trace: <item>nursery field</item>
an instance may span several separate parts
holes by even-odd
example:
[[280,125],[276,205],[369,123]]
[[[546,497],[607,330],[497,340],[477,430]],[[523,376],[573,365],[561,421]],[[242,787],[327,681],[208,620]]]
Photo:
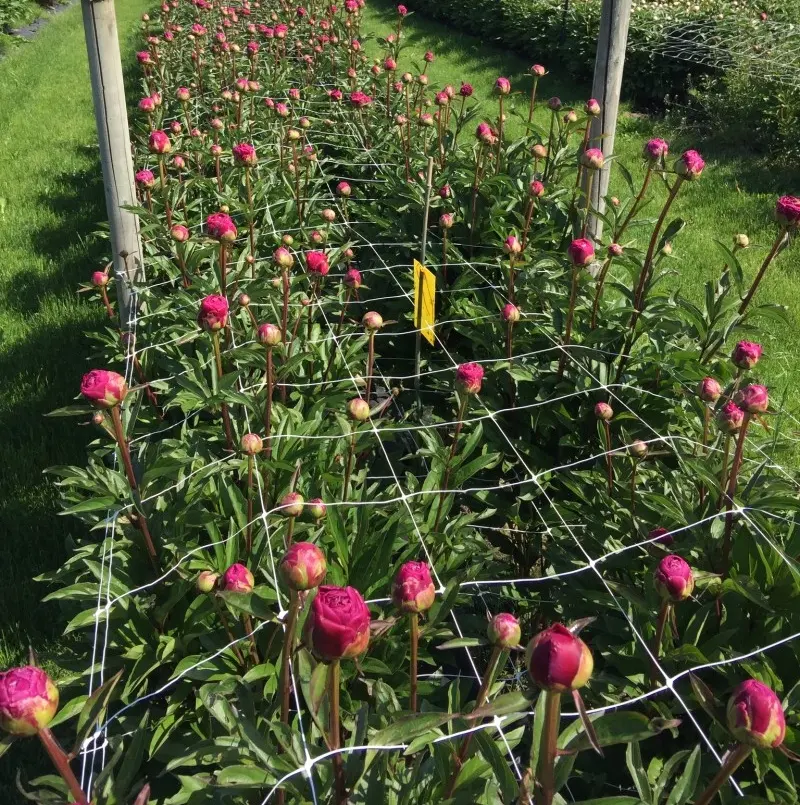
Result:
[[[27,395],[54,418],[31,423],[18,449],[40,438],[36,461],[48,460],[70,537],[60,569],[51,543],[37,537],[49,618],[60,626],[56,687],[39,667],[24,665],[0,675],[0,725],[8,732],[3,763],[33,801],[147,805],[278,802],[635,803],[796,802],[798,597],[797,477],[785,464],[795,445],[793,317],[773,304],[789,296],[800,211],[788,174],[755,178],[749,192],[731,193],[747,172],[635,117],[626,118],[605,213],[590,208],[583,188],[595,181],[605,158],[587,132],[600,107],[558,78],[557,66],[532,68],[408,15],[402,5],[252,3],[229,7],[204,0],[175,0],[146,16],[134,50],[127,48],[143,259],[136,286],[140,309],[129,333],[117,330],[115,278],[102,269],[102,242],[77,250],[102,213],[81,178],[97,164],[81,153],[59,185],[47,150],[26,167],[45,187],[21,180],[4,198],[28,200],[28,221],[11,202],[9,300],[35,280],[36,314],[13,305],[2,315],[18,390],[11,417]],[[69,119],[61,149],[90,139],[91,117]],[[60,68],[78,52],[76,16],[68,11],[54,40],[73,43]],[[16,472],[2,483],[41,490],[41,505],[53,505],[48,486]],[[23,138],[42,122],[10,116],[4,136]],[[46,214],[63,189],[83,199],[69,214]],[[42,365],[40,351],[52,361],[48,387],[19,368]],[[57,772],[37,777],[36,735]],[[76,306],[63,290],[78,281],[87,303]],[[590,240],[590,215],[603,215],[604,235]],[[26,499],[17,504],[40,528],[45,521]],[[48,90],[64,98],[64,76],[51,74]],[[24,272],[26,249],[42,257],[36,271]],[[30,562],[9,558],[15,573],[30,576]],[[87,82],[72,91],[89,112]],[[125,8],[125,29],[141,9]]]

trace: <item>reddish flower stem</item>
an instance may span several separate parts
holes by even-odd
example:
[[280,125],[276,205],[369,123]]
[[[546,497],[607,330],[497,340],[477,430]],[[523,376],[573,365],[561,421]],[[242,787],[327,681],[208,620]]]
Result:
[[355,427],[351,426],[352,428],[345,468],[345,472],[342,495],[342,501],[346,501],[349,491],[349,484],[352,470],[356,441],[356,434]]
[[695,801],[695,805],[709,805],[713,800],[723,785],[732,775],[736,770],[750,755],[754,748],[744,744],[738,744],[735,748],[731,750],[725,759],[721,767],[704,792]]
[[288,724],[289,718],[291,682],[291,662],[294,649],[296,626],[300,609],[300,599],[296,590],[290,590],[290,603],[286,621],[282,656],[281,685],[281,720],[282,724]]
[[557,750],[557,741],[560,722],[561,694],[554,691],[546,691],[545,696],[545,706],[544,723],[541,738],[538,775],[539,788],[536,795],[536,805],[552,805],[555,793],[555,782],[554,767]]
[[459,438],[463,425],[463,421],[466,410],[467,403],[469,398],[467,394],[463,394],[459,406],[458,420],[454,432],[451,446],[445,468],[442,485],[439,497],[436,517],[433,530],[437,531],[442,513],[444,498],[447,493],[451,470],[451,465],[456,453]]
[[613,261],[613,257],[608,256],[605,261],[598,277],[593,304],[591,319],[590,325],[591,329],[595,329],[597,322],[597,316],[599,308],[599,303],[602,296],[602,292],[607,274]]
[[264,418],[266,451],[267,458],[271,458],[272,447],[271,442],[271,424],[274,380],[273,375],[273,362],[272,347],[268,345],[266,359],[266,397]]
[[217,612],[233,652],[241,666],[245,668],[246,662],[237,644],[237,639],[233,633],[223,607],[219,600],[216,596],[212,596],[213,604]]
[[786,229],[781,227],[778,235],[770,251],[761,266],[748,292],[740,305],[738,312],[740,316],[744,314],[753,298],[764,275],[767,269],[777,254],[780,247],[786,236]]
[[604,420],[606,460],[608,489],[609,495],[613,494],[613,481],[614,479],[612,461],[612,454],[610,425],[608,421]]
[[66,754],[49,728],[44,726],[37,734],[44,748],[58,772],[67,785],[72,797],[77,805],[89,805],[89,801],[77,780],[71,768]]
[[410,613],[410,684],[409,707],[412,713],[417,713],[417,694],[418,680],[417,676],[418,662],[419,626],[419,617],[418,613]]
[[[222,416],[228,451],[233,451],[233,439],[230,418],[227,403],[221,402],[221,408]],[[218,379],[223,378],[223,371],[218,332],[213,332],[212,339],[215,358],[216,370]]]
[[562,348],[559,362],[557,375],[559,380],[563,377],[563,373],[566,365],[567,357],[566,347],[570,345],[577,291],[578,275],[579,266],[573,265],[572,270],[571,287],[569,305],[564,337],[562,341]]
[[220,241],[219,255],[220,269],[220,285],[221,295],[227,298],[227,268],[226,247],[224,241]]
[[247,493],[247,515],[246,542],[246,554],[249,560],[252,554],[252,532],[253,510],[253,456],[248,454]]
[[723,578],[727,577],[730,569],[730,558],[733,521],[733,513],[734,496],[736,492],[738,475],[742,462],[744,444],[748,427],[751,420],[750,412],[745,412],[743,421],[739,431],[736,447],[730,473],[726,496],[727,506],[723,547],[723,565],[722,570]]
[[630,222],[638,210],[645,193],[649,185],[652,173],[652,165],[649,163],[642,186],[625,219],[618,229],[614,234],[614,241],[618,242],[627,228]]
[[504,97],[501,93],[499,97],[499,111],[498,126],[497,149],[497,155],[496,174],[499,174],[501,167],[502,157],[504,117],[503,110],[503,105]]
[[101,286],[101,292],[102,300],[107,314],[110,319],[114,320],[114,312],[110,304],[106,288],[105,286]]
[[368,402],[370,401],[372,386],[372,378],[374,363],[375,351],[374,347],[375,331],[371,329],[369,334],[368,357],[366,368],[366,389],[365,398]]
[[341,747],[340,730],[340,708],[339,704],[340,682],[340,660],[335,660],[330,664],[329,675],[329,712],[330,718],[329,733],[329,743],[331,751],[336,751],[332,758],[334,770],[335,790],[335,805],[344,805],[347,800],[343,764],[341,753],[337,751]]
[[531,92],[529,109],[529,113],[527,123],[527,128],[529,129],[532,123],[534,113],[536,96],[538,81],[538,76],[534,76]]
[[660,607],[652,653],[654,658],[651,662],[650,682],[653,687],[657,686],[659,673],[657,661],[660,655],[665,628],[669,618],[672,603],[668,600],[663,600]]

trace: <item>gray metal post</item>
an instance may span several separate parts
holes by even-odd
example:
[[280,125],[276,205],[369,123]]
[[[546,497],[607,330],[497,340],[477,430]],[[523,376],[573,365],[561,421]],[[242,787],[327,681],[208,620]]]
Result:
[[133,167],[114,0],[81,0],[98,138],[110,232],[115,281],[122,329],[128,330],[135,314],[130,287],[133,281],[143,280],[141,243],[137,216],[122,207],[136,204]]
[[[631,9],[631,0],[603,0],[592,91],[592,96],[601,104],[601,114],[593,120],[590,135],[591,146],[601,149],[606,158],[613,153]],[[607,164],[595,179],[591,191],[591,206],[601,214],[604,210],[604,199],[608,191],[610,168]],[[599,238],[602,234],[603,222],[592,215],[589,220],[588,237]]]

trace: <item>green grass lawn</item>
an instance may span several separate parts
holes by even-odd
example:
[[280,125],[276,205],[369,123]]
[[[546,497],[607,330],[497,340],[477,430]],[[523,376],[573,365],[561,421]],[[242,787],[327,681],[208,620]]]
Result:
[[[656,135],[668,140],[674,155],[691,146],[703,152],[709,166],[700,181],[684,189],[673,208],[673,216],[685,218],[687,226],[673,244],[680,274],[675,281],[690,298],[701,300],[705,281],[718,277],[723,262],[713,240],[718,239],[730,245],[734,233],[748,233],[752,246],[742,257],[742,263],[753,276],[771,244],[776,233],[773,211],[777,195],[800,194],[800,166],[793,171],[777,170],[748,155],[746,148],[733,152],[715,147],[714,142],[701,140],[688,133],[675,134],[661,121],[633,114],[627,108],[621,117],[616,138],[616,152],[638,181],[644,173],[641,151],[643,142]],[[422,52],[432,49],[437,59],[427,68],[432,88],[451,83],[458,89],[462,79],[474,85],[482,114],[492,121],[497,117],[497,102],[491,95],[496,77],[507,76],[515,89],[518,108],[526,114],[530,89],[529,63],[506,50],[489,47],[480,40],[416,14],[407,18],[403,25],[405,50],[399,66],[402,72],[410,68],[410,59],[421,61]],[[788,325],[764,319],[761,340],[764,345],[763,373],[777,400],[784,395],[790,402],[800,389],[800,247],[796,245],[779,258],[760,287],[758,301],[786,304],[789,315]],[[592,88],[565,80],[566,71],[549,63],[550,74],[539,83],[539,96],[544,100],[556,94],[567,105],[583,106]],[[364,32],[384,36],[396,26],[395,4],[381,0],[370,0],[366,13]],[[611,192],[622,195],[626,188],[618,172],[612,172]],[[512,116],[507,129],[510,137],[523,132],[522,124]],[[656,214],[667,193],[658,187],[659,195],[647,210]],[[540,108],[537,119],[545,126],[550,112]],[[370,55],[378,55],[377,45],[373,45]]]

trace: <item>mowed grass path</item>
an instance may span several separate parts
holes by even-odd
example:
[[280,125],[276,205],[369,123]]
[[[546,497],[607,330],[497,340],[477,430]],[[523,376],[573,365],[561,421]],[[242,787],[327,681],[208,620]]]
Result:
[[[0,536],[2,540],[3,582],[0,586],[0,668],[21,660],[30,643],[46,657],[51,639],[64,630],[56,604],[40,604],[45,589],[30,579],[41,571],[58,567],[65,557],[67,540],[81,527],[75,520],[59,517],[51,479],[42,476],[43,469],[54,464],[85,462],[85,443],[95,434],[74,419],[44,419],[46,412],[71,402],[93,347],[83,333],[104,325],[99,310],[76,294],[77,285],[102,263],[107,243],[90,235],[106,219],[80,3],[51,18],[31,43],[10,49],[0,61],[0,416]],[[150,0],[126,0],[116,5],[125,61],[133,63],[134,33],[139,16],[151,5]]]
[[[737,152],[719,150],[714,143],[671,131],[663,122],[636,115],[625,109],[619,121],[615,151],[639,183],[643,177],[642,144],[656,135],[669,141],[673,155],[694,147],[704,154],[708,167],[701,180],[681,191],[670,216],[686,219],[688,225],[673,243],[678,275],[672,282],[694,301],[702,304],[705,282],[718,277],[724,261],[713,240],[731,244],[734,233],[747,233],[752,245],[741,257],[741,262],[752,278],[775,238],[774,204],[779,194],[800,195],[800,165],[793,170],[779,170],[748,155],[745,145]],[[450,82],[458,90],[461,80],[473,84],[481,116],[494,122],[499,110],[492,91],[497,76],[508,76],[515,92],[512,102],[526,117],[531,80],[528,70],[532,62],[414,13],[403,22],[404,46],[398,72],[412,70],[412,59],[421,70],[423,52],[433,50],[436,60],[428,66],[429,86],[437,89]],[[766,349],[759,368],[777,400],[785,394],[788,407],[797,411],[800,407],[794,400],[800,396],[800,243],[779,257],[760,286],[757,301],[783,304],[788,308],[789,324],[765,318],[759,322],[759,339]],[[554,94],[566,104],[581,109],[590,94],[591,86],[579,86],[565,78],[567,72],[556,64],[545,63],[551,73],[540,81],[538,95],[542,102]],[[383,37],[397,26],[395,4],[386,0],[369,0],[363,32]],[[667,194],[662,185],[655,188],[655,199],[645,211],[655,218]],[[628,192],[618,170],[612,170],[611,192],[621,196]],[[507,129],[509,137],[523,135],[525,127],[511,112]],[[549,123],[549,112],[540,105],[536,119],[543,127]],[[381,55],[376,43],[371,43],[370,56]],[[640,248],[650,231],[638,235]]]

